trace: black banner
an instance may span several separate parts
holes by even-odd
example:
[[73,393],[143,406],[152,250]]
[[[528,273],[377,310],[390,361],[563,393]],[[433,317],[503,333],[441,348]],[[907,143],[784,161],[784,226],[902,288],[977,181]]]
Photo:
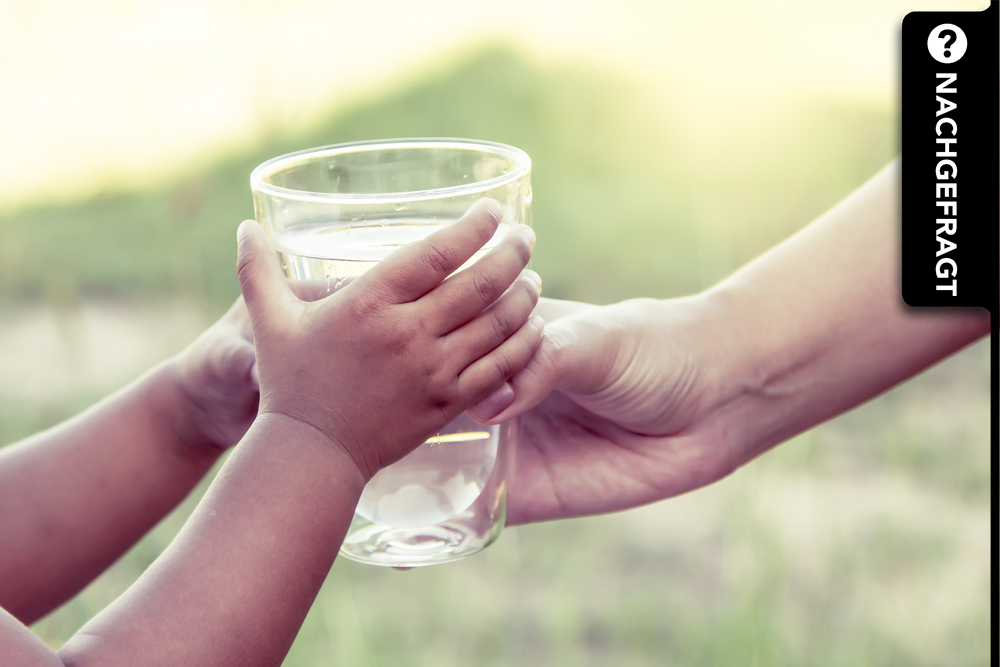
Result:
[[981,306],[996,316],[1000,278],[1000,129],[1000,62],[998,4],[995,0],[982,12],[911,12],[902,23],[902,168],[902,296],[909,306]]

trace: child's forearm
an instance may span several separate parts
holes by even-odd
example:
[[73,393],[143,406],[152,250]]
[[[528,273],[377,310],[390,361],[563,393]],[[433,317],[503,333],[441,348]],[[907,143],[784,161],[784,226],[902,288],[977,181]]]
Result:
[[95,664],[174,665],[226,664],[251,666],[280,664],[331,566],[348,527],[365,480],[350,456],[316,430],[287,418],[270,414],[259,417],[219,474],[182,531],[166,551],[127,592],[70,640],[59,654],[66,663],[82,667]]
[[183,499],[210,468],[222,450],[203,441],[199,433],[191,427],[186,395],[178,389],[175,363],[169,360],[117,393],[69,421],[0,451],[0,600],[0,605],[26,624],[38,619],[70,598],[120,556]]

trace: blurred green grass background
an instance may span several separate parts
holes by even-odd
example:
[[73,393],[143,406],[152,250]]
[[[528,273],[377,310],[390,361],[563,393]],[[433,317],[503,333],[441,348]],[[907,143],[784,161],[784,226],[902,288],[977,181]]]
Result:
[[498,141],[523,148],[533,160],[533,212],[540,240],[534,259],[549,296],[607,302],[638,295],[661,297],[692,292],[713,282],[784,237],[832,205],[892,158],[894,137],[889,110],[833,100],[800,100],[778,116],[746,119],[745,125],[727,129],[724,148],[708,151],[675,120],[676,112],[660,91],[646,90],[642,83],[585,67],[549,69],[534,65],[507,48],[497,47],[475,54],[382,97],[337,110],[326,121],[299,136],[284,136],[277,127],[262,143],[158,190],[106,193],[74,206],[39,206],[4,216],[0,223],[0,292],[7,296],[65,299],[80,294],[195,294],[218,307],[236,297],[234,228],[253,214],[248,175],[254,166],[274,155],[313,146],[357,140],[415,136],[454,136]]
[[[401,573],[338,560],[285,664],[298,665],[706,665],[984,665],[989,663],[989,421],[988,348],[982,343],[854,412],[795,439],[710,488],[630,513],[510,529],[488,551],[460,563]],[[799,98],[709,132],[678,112],[667,91],[590,66],[543,67],[500,45],[460,57],[382,95],[338,108],[310,130],[290,135],[276,127],[266,138],[163,187],[128,192],[111,190],[78,203],[29,207],[0,216],[0,299],[7,303],[43,301],[59,309],[87,299],[152,300],[179,297],[195,301],[209,315],[219,314],[237,294],[234,236],[239,220],[253,216],[248,179],[252,168],[269,157],[301,148],[353,140],[411,136],[458,136],[497,141],[522,147],[533,158],[533,217],[539,239],[533,261],[549,296],[605,303],[636,296],[670,297],[702,290],[822,213],[884,166],[896,153],[893,111],[883,105],[833,98]],[[200,496],[200,490],[82,594],[33,628],[54,648],[130,584],[170,541]],[[99,396],[81,394],[56,402],[0,404],[0,443],[8,443],[67,417]]]

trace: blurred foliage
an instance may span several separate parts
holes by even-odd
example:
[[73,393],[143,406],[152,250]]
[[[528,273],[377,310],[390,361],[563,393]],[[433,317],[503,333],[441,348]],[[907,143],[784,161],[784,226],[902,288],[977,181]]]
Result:
[[258,145],[165,187],[136,192],[107,192],[79,204],[29,208],[0,218],[0,294],[22,298],[72,299],[78,294],[195,293],[220,306],[236,296],[234,231],[240,220],[253,216],[248,177],[253,167],[271,156],[303,148],[355,140],[415,136],[457,136],[498,141],[524,148],[533,159],[533,215],[539,239],[534,262],[549,296],[603,302],[638,296],[662,297],[692,292],[715,281],[812,219],[868,178],[891,158],[891,118],[885,109],[818,101],[790,104],[780,116],[755,119],[729,131],[731,138],[717,159],[708,159],[659,92],[647,90],[643,83],[587,68],[543,69],[507,49],[493,48],[430,74],[401,90],[340,110],[299,137],[275,133]]
[[[950,362],[838,420],[795,439],[712,487],[644,511],[509,529],[495,546],[463,562],[402,573],[338,560],[309,614],[286,665],[470,665],[989,665],[989,598],[966,595],[990,574],[975,557],[968,528],[989,512],[988,349],[982,342]],[[706,287],[822,213],[888,162],[894,152],[892,115],[884,108],[821,99],[793,100],[704,137],[693,130],[664,93],[617,74],[582,67],[542,68],[501,47],[447,65],[387,94],[339,109],[312,129],[292,137],[280,132],[179,181],[140,192],[108,192],[76,205],[33,206],[0,219],[0,297],[65,302],[87,295],[155,296],[172,293],[197,295],[219,310],[236,296],[234,235],[240,219],[253,216],[248,173],[264,159],[292,150],[346,141],[411,136],[457,136],[505,142],[525,149],[533,160],[533,213],[539,239],[533,265],[544,277],[546,295],[603,302],[636,296],[676,296]],[[198,491],[80,596],[32,628],[54,648],[128,587],[168,544],[208,485],[207,478]],[[61,409],[0,405],[0,443],[56,423],[85,403],[82,399]],[[943,507],[940,515],[868,497],[902,477],[908,498]],[[798,507],[796,486],[803,482],[819,496],[852,500],[812,509]]]

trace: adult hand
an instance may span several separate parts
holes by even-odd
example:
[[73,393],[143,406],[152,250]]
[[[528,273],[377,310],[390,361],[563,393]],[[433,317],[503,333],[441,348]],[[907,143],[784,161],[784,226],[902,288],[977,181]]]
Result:
[[539,311],[548,319],[543,347],[528,367],[505,387],[472,408],[472,414],[495,423],[521,415],[518,463],[509,498],[509,521],[515,523],[612,511],[662,499],[715,481],[773,446],[876,395],[988,333],[990,321],[985,311],[910,309],[900,299],[898,241],[898,172],[894,162],[823,216],[714,287],[693,297],[663,301],[635,300],[605,307],[543,301]]
[[658,500],[704,485],[730,472],[736,463],[735,457],[692,428],[713,402],[705,382],[704,365],[699,362],[699,342],[688,325],[704,307],[696,298],[661,301],[635,299],[606,307],[542,298],[535,312],[547,320],[542,346],[529,365],[506,386],[469,410],[470,415],[488,424],[519,418],[516,472],[508,500],[508,523],[513,524],[615,511]]

